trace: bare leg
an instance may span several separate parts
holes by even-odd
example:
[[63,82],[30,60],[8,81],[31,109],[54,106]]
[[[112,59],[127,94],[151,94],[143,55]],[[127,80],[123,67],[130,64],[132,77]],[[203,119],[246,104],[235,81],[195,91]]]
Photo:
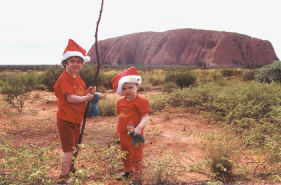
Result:
[[61,170],[61,176],[65,176],[69,175],[71,168],[72,164],[72,160],[73,154],[72,152],[65,152],[67,153],[63,153],[62,159]]

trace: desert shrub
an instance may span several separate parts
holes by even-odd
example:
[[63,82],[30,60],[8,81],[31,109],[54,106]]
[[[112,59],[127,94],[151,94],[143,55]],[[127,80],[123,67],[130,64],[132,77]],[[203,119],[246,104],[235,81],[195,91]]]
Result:
[[263,67],[257,70],[255,76],[255,80],[259,82],[267,83],[276,82],[281,82],[281,63],[280,61],[276,61],[272,64],[270,64]]
[[84,65],[80,72],[81,77],[85,82],[87,86],[96,86],[108,89],[110,89],[112,88],[111,79],[118,73],[114,71],[106,71],[100,70],[99,75],[97,78],[96,84],[94,84],[94,78],[96,73],[96,69],[95,66],[91,65]]
[[101,72],[100,79],[101,77],[101,82],[100,86],[101,84],[104,88],[108,89],[112,89],[112,84],[111,82],[112,78],[119,72],[113,71],[108,71],[106,72]]
[[193,88],[191,89],[187,88],[181,89],[177,89],[173,92],[168,95],[166,100],[169,105],[176,107],[180,106],[185,107],[193,107],[200,108],[208,110],[209,109],[208,105],[210,105],[208,103],[212,101],[213,97],[214,89],[219,89],[212,86],[201,86],[199,87]]
[[166,108],[168,104],[167,101],[167,97],[164,95],[156,95],[149,97],[150,105],[153,112],[158,112]]
[[41,89],[45,89],[44,88],[42,81],[43,79],[42,74],[41,74],[37,72],[29,72],[31,73],[26,73],[22,75],[23,81],[25,85],[26,83],[26,88],[29,90]]
[[98,78],[97,84],[94,84],[94,80],[95,72],[96,72],[94,66],[92,65],[84,65],[80,72],[80,75],[82,79],[83,79],[87,86],[95,86],[100,85],[100,78]]
[[173,82],[168,82],[163,85],[163,90],[164,92],[168,92],[168,93],[172,92],[179,87]]
[[225,182],[230,181],[227,179],[231,178],[232,174],[232,171],[233,165],[230,159],[226,156],[218,156],[217,158],[213,158],[211,162],[211,171],[215,174],[216,178]]
[[242,76],[242,80],[247,81],[255,80],[255,71],[244,71]]
[[160,78],[153,76],[149,78],[149,82],[154,86],[161,85],[163,82]]
[[8,77],[4,80],[3,87],[2,86],[1,93],[2,93],[6,95],[5,98],[6,102],[13,106],[14,107],[20,112],[22,112],[24,105],[25,100],[26,98],[26,94],[29,90],[24,80],[21,75],[16,75],[18,76],[12,75]]
[[[245,147],[231,132],[231,130],[227,130],[231,133],[219,134],[208,134],[203,136],[202,141],[203,147],[206,152],[205,161],[206,159],[206,166],[203,167],[210,169],[210,175],[209,176],[215,179],[223,182],[228,183],[235,180],[234,177],[235,176],[234,171],[235,168],[240,168],[237,161],[232,160],[232,157],[241,155],[241,151],[243,151]],[[206,169],[201,168],[196,169],[199,171],[203,171],[207,172]]]
[[210,71],[209,77],[210,75],[210,79],[213,81],[216,81],[223,80],[223,75],[217,71],[212,71],[211,73]]
[[149,91],[153,89],[153,85],[150,83],[146,81],[145,81],[139,86],[138,91],[142,92],[145,91]]
[[106,98],[99,101],[100,116],[101,115],[102,116],[114,116],[116,113],[116,108],[115,104],[116,100],[111,98]]
[[241,71],[237,69],[223,69],[221,72],[222,76],[225,77],[237,76],[241,75],[242,71]]
[[272,84],[267,86],[254,82],[246,83],[248,84],[236,82],[235,85],[222,88],[218,85],[214,83],[190,89],[177,90],[168,97],[168,103],[173,106],[184,106],[188,107],[191,106],[196,107],[205,111],[212,112],[220,117],[225,121],[233,124],[233,121],[242,120],[246,118],[251,118],[257,121],[268,116],[273,109],[273,106],[279,106],[281,102],[281,92],[280,94],[281,87]]
[[2,89],[4,85],[4,81],[2,80],[0,80],[0,94],[2,90]]
[[146,168],[145,173],[145,178],[148,179],[148,185],[183,185],[187,182],[183,182],[179,179],[176,179],[179,177],[184,173],[187,171],[186,167],[180,163],[180,157],[176,158],[172,156],[176,154],[165,151],[168,152],[163,155],[158,157],[157,160],[149,160],[151,161],[146,160],[145,163],[148,168]]
[[[4,156],[1,160],[0,167],[0,184],[3,185],[47,185],[55,184],[55,180],[50,173],[52,171],[59,165],[59,156],[57,152],[54,152],[55,148],[47,147],[49,148],[36,147],[29,145],[23,145],[15,147],[11,145],[0,143],[0,151],[1,157]],[[104,181],[112,180],[121,168],[122,166],[122,160],[126,154],[121,150],[119,145],[109,143],[100,145],[93,144],[89,145],[84,144],[80,145],[80,149],[87,151],[81,152],[78,157],[79,163],[75,164],[79,167],[73,175],[75,176],[73,184],[79,185],[85,184],[100,184]],[[93,182],[93,177],[93,173],[95,179]],[[88,182],[92,180],[92,183]],[[89,163],[92,164],[88,166]]]
[[224,78],[221,73],[220,71],[212,69],[204,70],[200,70],[196,69],[198,70],[193,70],[193,75],[194,73],[196,77],[196,81],[197,85],[205,84],[211,82],[221,81],[225,79]]
[[64,69],[60,67],[54,67],[47,70],[47,71],[43,73],[41,77],[42,79],[42,83],[46,88],[47,90],[52,91],[53,91],[53,87],[56,81],[59,76],[63,71]]
[[280,116],[281,112],[281,89],[280,85],[276,83],[266,84],[260,83],[253,81],[245,83],[245,82],[234,81],[223,88],[219,85],[215,83],[210,83],[203,86],[195,87],[191,89],[179,89],[167,96],[167,103],[172,106],[193,107],[207,113],[207,115],[230,125],[233,127],[233,131],[242,138],[243,142],[249,147],[257,147],[267,152],[268,161],[274,160],[276,165],[281,165],[281,157],[279,148],[281,145],[279,134],[281,130],[281,120]]
[[163,70],[153,70],[146,72],[143,74],[144,80],[145,81],[146,81],[152,85],[153,86],[157,86],[163,84],[165,76],[164,74],[165,74]]
[[196,77],[189,71],[185,71],[181,72],[171,71],[172,72],[167,72],[165,78],[165,82],[173,82],[177,84],[180,88],[188,87],[192,85],[196,82]]
[[175,82],[178,86],[182,88],[187,87],[188,87],[194,84],[196,80],[196,77],[189,72],[184,72],[186,73],[179,73],[177,76],[177,78]]
[[165,82],[175,82],[177,77],[176,77],[178,73],[177,71],[169,70],[171,71],[167,71],[165,74],[165,80],[164,78]]
[[49,171],[53,166],[52,160],[54,156],[50,155],[50,154],[47,148],[43,148],[23,146],[19,146],[17,149],[12,146],[7,144],[0,144],[0,153],[4,156],[4,160],[1,160],[0,167],[0,184],[3,185],[13,184],[30,185],[39,184],[50,185],[55,183],[48,175]]
[[98,145],[96,144],[84,145],[84,150],[88,150],[89,153],[84,152],[80,153],[79,158],[80,161],[86,161],[88,162],[84,164],[87,165],[87,163],[92,163],[91,167],[86,168],[82,173],[80,180],[87,179],[91,174],[95,174],[95,176],[102,180],[108,179],[115,176],[118,171],[122,165],[122,160],[126,156],[125,152],[121,150],[120,145],[109,143],[106,145]]

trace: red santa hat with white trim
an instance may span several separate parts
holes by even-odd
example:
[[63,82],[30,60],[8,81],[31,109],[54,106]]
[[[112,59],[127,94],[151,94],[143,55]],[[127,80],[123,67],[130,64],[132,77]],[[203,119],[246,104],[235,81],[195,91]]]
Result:
[[69,38],[67,46],[64,51],[63,54],[62,62],[66,60],[71,57],[76,56],[80,57],[82,58],[84,62],[90,61],[90,57],[88,56],[87,55],[86,50],[84,49],[73,40]]
[[129,67],[129,68],[123,71],[112,78],[111,83],[112,81],[112,86],[113,88],[116,92],[117,93],[121,95],[122,93],[122,88],[125,83],[135,83],[139,85],[142,83],[142,79],[140,75],[135,67]]

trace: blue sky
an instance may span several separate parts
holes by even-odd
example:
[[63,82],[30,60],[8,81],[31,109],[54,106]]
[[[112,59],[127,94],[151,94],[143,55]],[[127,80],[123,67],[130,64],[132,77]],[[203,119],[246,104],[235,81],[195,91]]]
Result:
[[[99,40],[108,38],[137,32],[150,31],[165,31],[173,29],[188,28],[235,32],[270,41],[272,43],[276,53],[279,58],[281,57],[281,29],[278,18],[280,10],[278,1],[274,0],[237,0],[233,1],[217,0],[208,1],[206,0],[105,0],[102,20],[99,31]],[[79,1],[75,0],[51,0],[47,1],[39,0],[6,0],[0,2],[0,52],[1,60],[0,64],[6,65],[59,64],[62,54],[67,42],[68,38],[72,38],[88,50],[94,42],[95,29],[100,5],[100,0],[85,0]]]

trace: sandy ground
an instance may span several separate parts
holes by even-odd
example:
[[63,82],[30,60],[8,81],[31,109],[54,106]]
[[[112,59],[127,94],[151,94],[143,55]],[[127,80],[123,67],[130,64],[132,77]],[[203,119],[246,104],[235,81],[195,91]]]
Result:
[[[204,159],[205,153],[201,143],[201,135],[220,132],[220,128],[216,125],[194,113],[176,109],[168,109],[165,111],[152,114],[150,123],[145,130],[146,143],[145,152],[145,158],[153,160],[168,151],[172,152],[172,156],[176,159],[180,158],[181,164],[188,168]],[[52,92],[38,91],[33,91],[29,96],[23,112],[19,113],[14,109],[12,109],[8,106],[2,106],[0,116],[0,131],[4,134],[6,139],[10,141],[17,146],[24,144],[28,144],[40,147],[46,147],[52,143],[56,148],[54,152],[60,153],[60,145],[56,125],[56,99]],[[117,138],[114,135],[115,131],[116,117],[96,117],[87,119],[87,125],[83,142],[85,143],[108,144]],[[203,174],[191,172],[188,169],[181,178],[189,182],[198,181],[203,181],[209,178]],[[51,174],[55,179],[59,172],[59,168],[54,168]],[[118,184],[117,181],[111,184]]]

